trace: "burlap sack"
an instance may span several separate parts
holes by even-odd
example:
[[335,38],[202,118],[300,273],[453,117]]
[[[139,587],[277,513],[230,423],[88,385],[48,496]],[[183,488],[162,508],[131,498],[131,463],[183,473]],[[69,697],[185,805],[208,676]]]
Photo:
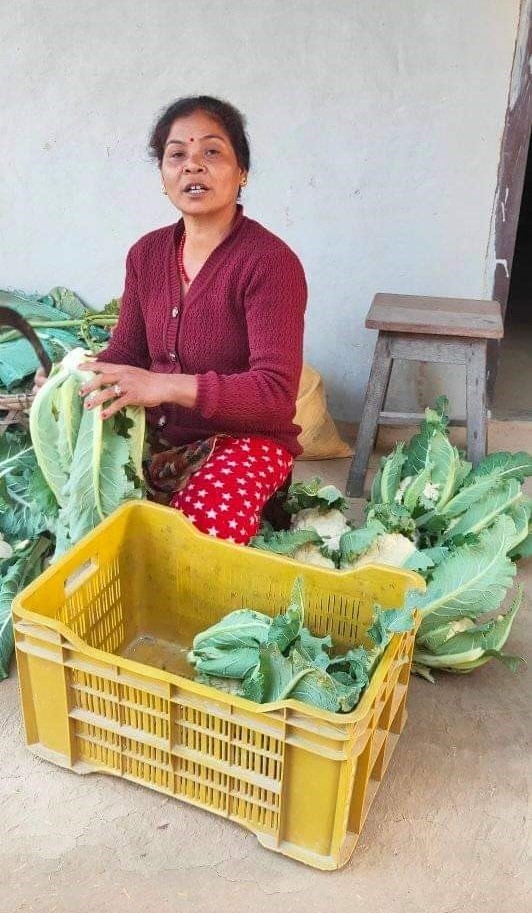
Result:
[[322,377],[317,371],[308,365],[304,364],[301,376],[296,407],[295,423],[301,426],[302,430],[298,440],[304,451],[297,459],[311,460],[339,458],[352,456],[352,449],[340,437],[333,420],[327,409],[325,392]]

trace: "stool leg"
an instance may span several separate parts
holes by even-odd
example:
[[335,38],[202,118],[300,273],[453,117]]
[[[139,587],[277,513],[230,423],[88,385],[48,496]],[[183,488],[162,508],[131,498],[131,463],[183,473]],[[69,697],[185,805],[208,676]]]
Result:
[[486,339],[471,343],[466,363],[466,405],[467,427],[467,457],[475,465],[486,455],[487,435],[486,391],[487,373],[486,358],[487,348]]
[[347,495],[351,497],[362,497],[369,458],[374,446],[378,428],[379,419],[389,383],[392,365],[392,358],[390,348],[390,340],[386,334],[379,333],[376,346],[368,383],[363,411],[356,442],[356,450],[351,463],[346,489]]

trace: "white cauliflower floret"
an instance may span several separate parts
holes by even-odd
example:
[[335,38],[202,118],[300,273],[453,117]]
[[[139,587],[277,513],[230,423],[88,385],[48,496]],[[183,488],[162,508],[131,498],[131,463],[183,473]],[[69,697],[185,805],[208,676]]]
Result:
[[0,561],[7,558],[11,557],[13,553],[11,546],[4,540],[2,535],[0,532]]
[[406,490],[410,484],[413,478],[412,476],[406,476],[401,482],[394,497],[394,501],[399,504],[402,503],[403,497]]
[[378,537],[366,552],[364,553],[353,563],[349,566],[355,568],[369,564],[383,564],[397,567],[401,567],[409,556],[417,549],[411,540],[399,533],[384,533]]
[[428,482],[425,486],[422,493],[425,498],[430,501],[437,502],[439,497],[439,492],[441,487],[441,483],[436,483]]
[[321,552],[318,545],[314,543],[306,543],[298,548],[292,555],[294,559],[303,563],[329,569],[335,569],[335,563],[330,559],[325,557]]
[[291,530],[309,529],[313,529],[325,542],[329,550],[333,551],[338,549],[340,536],[349,529],[347,522],[343,513],[337,509],[333,509],[325,511],[321,511],[315,508],[309,508],[300,511],[292,517],[291,526]]

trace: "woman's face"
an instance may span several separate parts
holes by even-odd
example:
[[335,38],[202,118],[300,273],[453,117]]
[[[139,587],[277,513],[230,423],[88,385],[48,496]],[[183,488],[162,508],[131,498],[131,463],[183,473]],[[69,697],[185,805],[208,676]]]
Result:
[[213,215],[234,209],[239,188],[245,172],[239,165],[229,137],[219,122],[202,110],[188,116],[175,120],[170,129],[165,146],[161,168],[161,175],[164,186],[171,201],[184,215]]

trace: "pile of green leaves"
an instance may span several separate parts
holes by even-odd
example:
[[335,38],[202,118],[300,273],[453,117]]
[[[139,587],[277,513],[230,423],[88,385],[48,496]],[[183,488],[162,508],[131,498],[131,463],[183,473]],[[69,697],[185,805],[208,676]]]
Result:
[[302,579],[296,578],[290,603],[285,612],[273,617],[247,609],[237,610],[227,615],[219,622],[196,636],[188,660],[195,668],[198,681],[218,687],[223,679],[231,682],[233,688],[224,688],[248,699],[260,703],[293,699],[334,712],[350,712],[357,704],[394,633],[411,630],[414,623],[412,610],[383,610],[376,607],[375,621],[366,633],[375,645],[370,651],[362,646],[355,646],[342,655],[331,655],[333,644],[330,636],[316,637],[304,625],[304,605]]
[[372,486],[367,512],[368,520],[377,519],[390,531],[401,531],[415,540],[419,548],[424,550],[437,546],[452,547],[470,541],[502,514],[510,516],[515,525],[515,535],[511,549],[515,549],[515,556],[532,553],[532,537],[529,532],[531,501],[523,496],[521,485],[526,477],[532,475],[532,456],[524,452],[515,453],[501,452],[489,454],[474,468],[450,442],[447,431],[449,421],[446,411],[448,403],[445,397],[439,397],[435,409],[427,409],[419,431],[408,444],[399,443],[389,456],[383,459]]
[[[102,311],[95,312],[88,308],[75,293],[66,288],[56,287],[46,295],[29,295],[22,292],[0,290],[0,305],[10,307],[27,320],[40,338],[52,361],[61,360],[65,353],[82,344],[93,353],[107,344],[110,328],[116,324],[119,305],[117,298],[110,301]],[[4,326],[0,328],[0,393],[19,391],[27,386],[39,366],[39,362],[33,348],[26,339],[21,337],[17,330]]]
[[20,427],[13,427],[0,436],[0,538],[3,545],[10,546],[0,551],[0,680],[8,675],[10,659],[13,649],[13,634],[11,618],[11,603],[17,592],[40,574],[45,559],[53,549],[53,536],[49,533],[56,528],[58,508],[37,463],[28,431]]
[[[431,669],[443,669],[460,673],[468,672],[495,656],[514,671],[521,659],[504,653],[503,649],[521,601],[519,594],[506,614],[492,616],[500,607],[516,574],[515,559],[532,554],[530,523],[532,501],[523,494],[522,483],[532,472],[532,456],[525,452],[500,452],[489,454],[474,468],[448,439],[447,399],[440,396],[434,409],[427,409],[419,431],[407,445],[401,443],[383,460],[373,484],[367,511],[368,524],[377,520],[389,530],[400,529],[416,543],[418,549],[404,564],[421,573],[427,581],[427,591],[414,602],[424,616],[417,634],[414,658],[415,670],[432,680]],[[407,598],[407,606],[412,604],[413,594]]]
[[[521,660],[502,651],[521,601],[519,594],[505,614],[495,616],[514,580],[516,559],[532,555],[531,500],[524,495],[521,483],[532,474],[532,456],[525,452],[488,454],[474,469],[448,438],[447,398],[440,397],[433,408],[428,408],[418,433],[408,443],[400,442],[388,457],[382,458],[366,508],[366,524],[357,528],[346,519],[342,530],[336,514],[344,509],[338,489],[335,494],[317,478],[291,487],[289,496],[292,530],[277,532],[265,526],[251,545],[315,564],[319,554],[330,568],[347,569],[369,554],[378,563],[382,545],[387,546],[387,562],[402,567],[419,572],[428,583],[425,594],[410,593],[405,606],[419,608],[424,617],[416,637],[415,670],[432,681],[431,668],[466,673],[495,657],[514,670]],[[306,514],[302,529],[298,520]],[[406,539],[411,543],[409,550],[404,548]],[[318,497],[320,491],[327,492],[327,497]]]
[[12,601],[18,592],[37,577],[43,569],[43,564],[52,547],[51,539],[45,535],[33,540],[20,540],[14,544],[11,557],[0,561],[0,681],[8,676],[10,662],[14,646],[14,640],[11,610]]

